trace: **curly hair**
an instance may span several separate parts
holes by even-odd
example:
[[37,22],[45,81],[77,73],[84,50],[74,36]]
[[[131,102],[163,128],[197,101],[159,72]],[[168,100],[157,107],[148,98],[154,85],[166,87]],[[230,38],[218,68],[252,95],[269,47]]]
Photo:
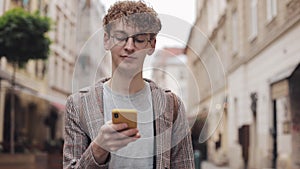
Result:
[[152,7],[148,7],[144,2],[140,1],[119,1],[114,4],[114,5],[110,7],[107,13],[103,19],[103,26],[106,32],[109,34],[115,21],[121,21],[127,25],[133,26],[138,28],[140,31],[144,32],[157,34],[161,29],[161,22],[156,12]]

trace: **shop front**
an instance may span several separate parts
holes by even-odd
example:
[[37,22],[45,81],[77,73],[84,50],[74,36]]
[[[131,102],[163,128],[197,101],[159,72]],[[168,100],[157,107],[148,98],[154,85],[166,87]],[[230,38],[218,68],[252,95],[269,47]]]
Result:
[[[4,106],[2,115],[3,123],[3,127],[0,127],[2,135],[0,140],[2,149],[1,152],[4,153],[9,153],[11,150],[11,146],[14,145],[14,149],[15,153],[42,152],[46,152],[61,151],[63,141],[62,134],[64,103],[54,102],[52,100],[48,100],[36,92],[21,88],[16,87],[13,93],[10,87],[6,88],[2,88],[1,92],[4,96],[2,101]],[[15,98],[14,99],[14,103],[15,104],[11,105],[11,97]],[[12,116],[12,111],[11,113],[12,107],[14,110],[14,116]],[[13,137],[13,144],[11,137]],[[12,133],[12,128],[14,128]]]
[[300,100],[300,63],[296,67],[292,67],[279,79],[271,84],[271,93],[273,109],[272,114],[272,129],[270,133],[272,137],[272,168],[300,168],[300,131],[300,108],[299,104]]

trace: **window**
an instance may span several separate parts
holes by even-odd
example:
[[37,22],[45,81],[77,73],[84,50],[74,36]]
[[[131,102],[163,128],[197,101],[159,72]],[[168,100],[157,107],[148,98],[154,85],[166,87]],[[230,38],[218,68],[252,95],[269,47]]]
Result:
[[63,61],[59,55],[56,55],[55,65],[54,76],[54,86],[60,89],[62,88],[63,84]]
[[59,69],[58,64],[56,57],[57,59],[57,55],[55,55],[54,69],[53,80],[54,83],[52,84],[57,87],[57,81],[59,80],[58,77],[58,72],[59,74],[58,67]]
[[58,43],[59,42],[60,32],[61,31],[60,28],[60,21],[59,12],[57,12],[56,18],[55,33],[55,43]]
[[70,21],[66,18],[64,25],[64,46],[68,52],[69,48],[69,44],[70,46],[69,39],[70,30],[69,23]]
[[74,73],[72,64],[69,64],[69,68],[68,72],[69,70],[68,79],[68,83],[67,81],[68,85],[68,91],[72,91],[71,90],[73,86],[72,87],[73,77],[73,73]]
[[65,65],[66,62],[64,60],[62,61],[62,65],[61,80],[61,86],[60,84],[61,89],[65,90],[66,88],[66,79],[67,81],[66,77],[67,79],[66,75],[66,71],[67,73]]
[[62,45],[64,41],[64,35],[65,37],[64,33],[65,35],[64,29],[65,25],[64,24],[65,20],[64,19],[64,15],[61,11],[61,10],[57,8],[57,17],[56,15],[57,22],[56,20],[57,24],[56,26],[58,27],[56,28],[57,34],[58,44]]
[[25,9],[29,10],[30,11],[31,4],[30,6],[31,3],[30,0],[22,0],[21,2],[21,6]]
[[239,39],[238,32],[239,34],[238,29],[239,31],[238,26],[238,18],[237,13],[235,10],[232,14],[232,50],[233,54],[236,54],[238,51],[238,37]]
[[67,38],[68,24],[68,18],[63,14],[62,16],[64,20],[64,22],[62,24],[62,33],[63,31],[62,38],[62,42],[61,40],[64,49],[65,47],[66,49],[66,44],[67,46],[66,42]]
[[277,0],[266,0],[267,16],[267,21],[270,22],[277,14]]
[[239,105],[238,100],[235,96],[234,101],[234,117],[235,115],[234,122],[235,126],[238,126],[239,125],[238,120],[239,122],[238,118],[239,120]]
[[250,11],[251,9],[250,14],[250,34],[249,39],[252,40],[257,36],[258,30],[258,16],[257,11],[258,13],[257,8],[257,0],[251,0],[251,2],[250,7],[251,5]]
[[76,40],[76,28],[73,23],[71,26],[71,36],[70,37],[71,41],[70,45],[71,43],[70,49],[72,54],[73,53],[75,52]]
[[4,7],[5,9],[4,2],[6,1],[0,1],[0,14],[1,16],[4,12]]
[[65,91],[69,91],[70,90],[69,86],[70,76],[72,76],[68,73],[70,72],[69,69],[70,69],[69,64],[66,60],[64,63],[64,73],[63,71],[64,75],[64,86],[63,86]]

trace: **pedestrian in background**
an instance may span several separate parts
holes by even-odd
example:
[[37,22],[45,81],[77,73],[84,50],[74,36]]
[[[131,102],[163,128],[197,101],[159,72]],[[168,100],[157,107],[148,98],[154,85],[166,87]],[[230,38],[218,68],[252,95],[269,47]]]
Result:
[[[110,51],[112,60],[112,73],[110,78],[103,79],[91,86],[69,96],[66,104],[64,148],[63,155],[63,164],[64,168],[138,168],[169,168],[194,169],[194,159],[188,122],[185,113],[183,102],[174,94],[170,90],[165,90],[156,85],[153,81],[143,78],[143,64],[146,56],[154,53],[156,44],[156,37],[161,28],[161,22],[153,8],[149,7],[143,1],[120,1],[112,5],[103,19],[104,35],[104,45],[105,49]],[[123,109],[134,109],[138,111],[137,128],[128,128],[127,123],[113,124],[111,112],[114,108]]]

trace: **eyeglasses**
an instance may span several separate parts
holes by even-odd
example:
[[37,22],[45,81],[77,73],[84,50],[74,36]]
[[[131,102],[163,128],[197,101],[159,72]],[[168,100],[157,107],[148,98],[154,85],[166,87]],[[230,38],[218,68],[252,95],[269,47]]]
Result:
[[111,35],[111,36],[113,40],[113,43],[118,46],[125,46],[129,38],[132,38],[134,43],[134,46],[139,49],[143,49],[146,48],[146,47],[151,40],[149,38],[149,34],[146,33],[133,35],[131,36],[126,35],[128,34],[121,33],[117,33],[113,35]]

